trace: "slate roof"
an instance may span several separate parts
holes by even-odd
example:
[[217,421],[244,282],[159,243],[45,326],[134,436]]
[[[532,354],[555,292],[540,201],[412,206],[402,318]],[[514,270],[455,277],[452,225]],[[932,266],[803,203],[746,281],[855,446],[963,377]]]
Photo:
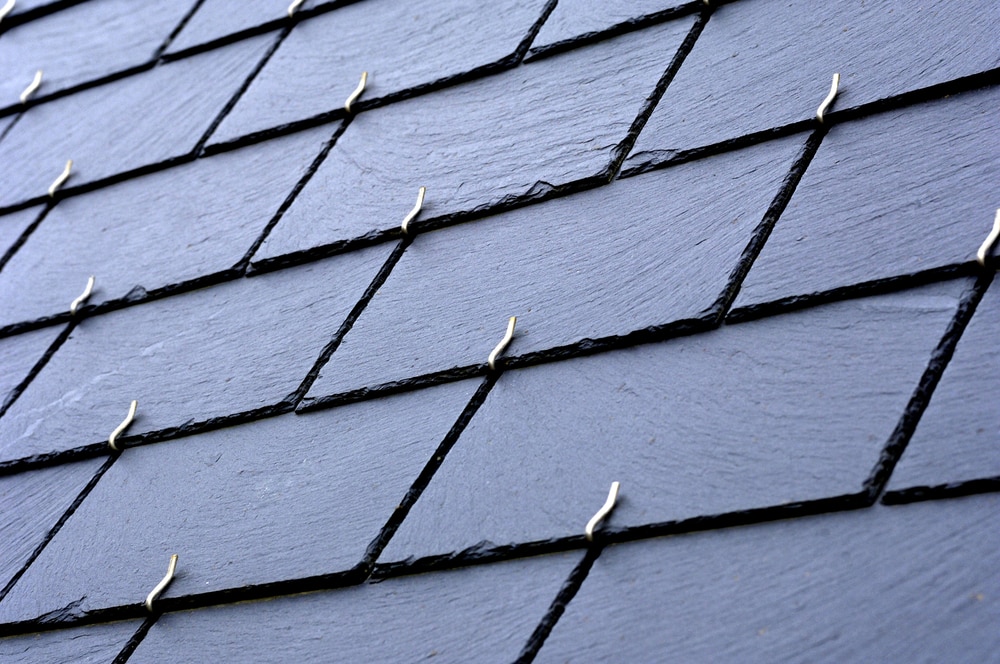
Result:
[[[5,662],[275,661],[994,661],[1000,651],[1000,408],[1000,286],[993,282],[1000,249],[975,261],[999,206],[1000,7],[993,2],[812,3],[805,0],[682,0],[304,1],[290,17],[285,2],[218,0],[142,4],[121,0],[17,1],[0,22],[0,647]],[[590,543],[583,530],[617,480],[622,493]],[[144,601],[177,553],[177,575],[147,611]],[[515,315],[516,332],[493,368],[486,360]],[[821,123],[815,114],[837,71],[841,88]],[[134,399],[136,419],[108,446]],[[349,111],[344,106],[365,71],[368,83]],[[427,187],[422,207],[402,232],[420,187]],[[92,274],[94,290],[70,310]],[[18,99],[40,69],[41,86]]]

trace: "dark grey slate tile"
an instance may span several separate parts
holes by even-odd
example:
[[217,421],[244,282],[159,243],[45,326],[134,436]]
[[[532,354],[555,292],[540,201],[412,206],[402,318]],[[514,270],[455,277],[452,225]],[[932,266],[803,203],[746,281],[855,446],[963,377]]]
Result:
[[64,630],[44,632],[0,639],[0,654],[6,661],[27,663],[50,664],[105,664],[112,662],[140,626],[140,620],[91,625]]
[[986,293],[957,347],[905,452],[895,470],[888,486],[890,491],[919,486],[932,486],[990,477],[1000,476],[1000,411],[991,397],[995,395],[1000,362],[1000,280],[996,280]]
[[531,45],[529,55],[549,50],[556,46],[582,38],[595,37],[610,30],[625,28],[630,25],[690,3],[690,0],[631,0],[627,2],[619,2],[603,0],[559,0],[555,8],[546,20]]
[[418,236],[322,372],[309,395],[315,398],[464,366],[482,365],[504,332],[508,316],[518,315],[518,331],[506,354],[527,354],[592,339],[624,335],[636,330],[718,315],[715,304],[729,284],[730,275],[805,140],[797,136],[639,176],[559,199]]
[[33,107],[27,111],[0,144],[0,162],[5,164],[8,176],[0,201],[1,207],[46,195],[50,185],[62,171],[68,158],[74,160],[73,174],[64,186],[69,187],[91,182],[190,152],[252,70],[272,41],[272,37],[262,36],[193,57],[163,65],[146,72]]
[[203,610],[166,614],[155,624],[130,661],[136,662],[221,661],[270,662],[278,651],[281,659],[298,662],[361,661],[509,662],[515,659],[581,555],[576,552],[393,579],[335,591],[282,598],[261,603],[245,603]]
[[922,662],[949,661],[975,662],[995,659],[1000,643],[1000,582],[996,573],[1000,561],[1000,497],[995,495],[898,507],[887,507],[613,546],[603,552],[539,653],[536,662],[647,661],[654,652],[670,660],[687,662],[864,661]]
[[0,591],[4,588],[28,560],[32,553],[45,539],[52,528],[67,510],[100,467],[103,460],[90,460],[0,477],[0,504],[4,505],[0,513],[0,532],[4,533],[0,546]]
[[128,433],[137,434],[175,427],[276,404],[294,392],[387,258],[393,247],[383,245],[302,267],[252,279],[243,279],[82,320],[64,345],[0,421],[0,461],[74,448],[101,441],[125,418],[131,399],[139,400],[139,411]]
[[[205,0],[193,15],[167,49],[167,53],[174,53],[263,25],[288,18],[287,10],[293,0]],[[301,4],[298,11],[308,8],[315,3],[308,1]]]
[[7,130],[14,122],[18,116],[15,114],[0,117],[0,141],[1,141]]
[[[0,262],[25,230],[37,219],[43,208],[39,206],[0,216]],[[10,303],[10,298],[2,298],[4,305],[1,311],[6,312]]]
[[0,314],[0,326],[66,312],[71,301],[81,292],[90,274],[97,278],[89,305],[143,294],[153,290],[229,270],[241,261],[331,135],[330,128],[320,128],[242,149],[205,158],[60,201],[0,274],[0,300],[6,303]]
[[609,521],[615,527],[644,525],[859,493],[910,398],[969,281],[959,280],[902,293],[838,303],[665,342],[504,373],[381,556],[387,562],[457,551],[485,542],[500,545],[582,534],[586,522],[601,506],[613,481],[622,482],[619,504]]
[[970,262],[991,227],[998,200],[993,183],[1000,179],[1000,162],[995,148],[1000,127],[995,111],[1000,101],[1000,90],[990,88],[833,127],[824,140],[745,281],[734,306],[739,308],[846,287],[861,283]]
[[35,95],[44,95],[150,62],[162,44],[191,8],[192,0],[148,4],[139,13],[133,0],[93,0],[15,27],[5,32],[0,40],[0,70],[5,74],[0,80],[0,106],[18,105],[20,94],[32,80],[37,70],[44,70],[42,82]]
[[339,109],[358,84],[362,71],[369,73],[363,100],[378,99],[510,59],[542,12],[547,0],[495,0],[485,12],[479,0],[453,0],[416,4],[409,0],[365,0],[297,24],[213,136],[213,142],[223,142],[251,133]]
[[[363,562],[367,550],[479,386],[478,379],[302,415],[289,414],[183,439],[130,449],[120,457],[0,605],[0,621],[29,619],[72,605],[73,616],[101,608],[137,604],[158,581],[171,554],[180,554],[178,576],[162,597],[192,595],[264,583],[348,572]],[[73,567],[89,570],[87,574],[69,577],[60,571]],[[122,519],[122,506],[128,506],[128,519]]]
[[57,11],[71,5],[79,3],[84,0],[17,0],[9,16],[13,17],[31,12],[46,11]]
[[959,6],[930,4],[917,0],[898,0],[889,8],[882,4],[816,3],[805,0],[754,0],[723,5],[717,9],[639,137],[627,166],[799,121],[809,121],[828,92],[834,71],[842,74],[840,93],[833,109],[845,109],[987,70],[1000,66],[1000,53],[994,47],[993,25],[1000,21],[1000,5],[967,3]]
[[43,356],[62,331],[63,327],[51,327],[36,330],[0,339],[0,413],[12,395],[12,391],[26,378],[33,367]]
[[502,73],[357,115],[313,178],[255,256],[260,260],[397,228],[414,203],[419,186],[428,187],[421,220],[425,221],[488,208],[516,196],[541,195],[559,185],[609,175],[609,166],[630,127],[691,26],[693,19],[683,19],[533,63]]

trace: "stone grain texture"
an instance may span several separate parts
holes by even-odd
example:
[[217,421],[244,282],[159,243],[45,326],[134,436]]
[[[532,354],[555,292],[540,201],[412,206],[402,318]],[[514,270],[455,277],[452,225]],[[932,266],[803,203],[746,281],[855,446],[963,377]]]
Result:
[[[139,300],[148,292],[230,270],[241,261],[330,136],[329,128],[321,128],[268,142],[263,145],[204,158],[60,201],[0,274],[0,300],[11,303],[0,311],[0,327],[65,312],[69,302],[81,292],[89,274],[96,276],[96,285],[88,304],[127,299]],[[152,245],[157,248],[154,260],[145,249]]]
[[42,83],[34,96],[45,95],[151,62],[163,43],[191,8],[192,0],[177,0],[170,2],[150,3],[142,8],[139,21],[134,0],[96,0],[84,5],[79,5],[21,25],[4,32],[0,44],[0,107],[19,105],[19,95],[32,80],[37,70],[44,70]]
[[0,639],[0,656],[7,662],[16,662],[24,664],[106,664],[113,661],[142,623],[138,620],[134,620],[86,626],[62,631],[37,633]]
[[504,373],[383,554],[381,561],[389,562],[485,547],[577,535],[602,503],[613,480],[622,482],[621,500],[608,523],[616,527],[637,526],[860,493],[943,334],[969,281],[958,280],[902,293],[834,304],[656,344]]
[[[576,181],[608,177],[610,165],[634,121],[693,23],[691,18],[625,36],[434,93],[359,114],[336,143],[329,156],[255,256],[256,262],[387,231],[393,234],[413,206],[419,186],[427,186],[427,194],[418,223],[481,211],[516,198],[536,198],[556,188]],[[626,65],[631,73],[627,80],[619,74]],[[588,94],[576,94],[583,85]]]
[[243,83],[270,44],[270,38],[258,37],[201,55],[160,66],[150,71],[29,108],[0,144],[0,163],[5,164],[7,177],[0,198],[0,208],[46,196],[50,185],[62,171],[68,159],[74,159],[73,173],[63,188],[89,183],[190,153],[232,96]]
[[833,127],[824,140],[784,212],[747,277],[734,306],[741,309],[777,300],[791,300],[813,294],[970,262],[990,228],[1000,199],[995,183],[1000,179],[1000,122],[995,111],[1000,101],[1000,91],[993,87]]
[[[468,381],[305,415],[289,414],[191,437],[129,450],[117,461],[0,605],[0,622],[29,619],[72,606],[63,615],[82,615],[92,610],[137,603],[162,575],[159,562],[179,553],[179,574],[162,598],[241,588],[247,585],[347,572],[361,564],[368,548],[478,387],[479,381]],[[69,576],[60,571],[75,567],[89,570],[88,574]],[[127,506],[128,518],[122,519],[122,506]]]
[[1000,476],[1000,408],[996,408],[995,386],[1000,366],[1000,282],[996,279],[980,303],[953,356],[907,448],[895,470],[889,485],[890,491],[922,486],[934,486]]
[[889,507],[615,546],[605,550],[538,655],[537,662],[631,661],[732,662],[816,661],[971,662],[995,660],[1000,644],[1000,582],[996,573],[1000,560],[1000,497],[987,496],[900,507]]
[[62,331],[61,327],[42,329],[0,339],[0,413],[13,397],[13,391],[27,377],[32,369],[43,357],[46,352]]
[[840,93],[832,109],[845,109],[1000,67],[993,26],[1000,22],[1000,5],[993,3],[931,3],[920,0],[893,0],[877,3],[816,3],[809,0],[752,0],[724,4],[717,9],[639,138],[626,167],[631,167],[681,152],[801,121],[810,121],[829,90],[833,72],[841,73]]
[[689,320],[711,318],[744,249],[778,191],[805,139],[800,136],[616,182],[611,185],[418,236],[314,384],[310,399],[483,363],[503,333],[508,316],[518,315],[517,333],[506,355],[521,355]]
[[[30,208],[0,216],[0,262],[12,250],[13,246],[27,228],[37,219],[43,208],[39,207]],[[5,303],[4,311],[15,302],[8,299]]]
[[429,3],[415,3],[410,0],[364,0],[298,24],[275,53],[213,137],[213,142],[223,142],[248,134],[340,109],[357,85],[363,70],[369,74],[362,100],[370,101],[392,96],[491,65],[509,62],[546,5],[546,0],[494,0],[484,12],[480,0],[440,0]]
[[509,662],[514,660],[579,558],[579,553],[555,555],[445,572],[398,578],[341,590],[288,597],[261,603],[246,603],[198,612],[184,612],[164,616],[151,630],[130,661],[137,662],[217,661],[266,662],[278,660],[312,663],[336,661],[377,662]]
[[0,422],[0,461],[76,448],[106,440],[110,432],[124,419],[131,400],[139,400],[138,415],[128,435],[167,429],[283,403],[295,391],[385,261],[391,248],[381,246],[255,279],[243,279],[84,320]]
[[[273,23],[277,26],[287,18],[287,10],[292,1],[278,0],[206,0],[201,3],[196,11],[167,49],[166,53],[176,53],[263,25]],[[301,4],[298,11],[308,9],[317,3],[308,0]]]

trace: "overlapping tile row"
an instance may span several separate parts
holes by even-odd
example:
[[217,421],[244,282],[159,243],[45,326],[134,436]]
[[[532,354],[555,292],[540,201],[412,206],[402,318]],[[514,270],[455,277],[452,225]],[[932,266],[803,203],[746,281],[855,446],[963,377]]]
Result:
[[[321,56],[309,35],[350,33],[404,9],[389,0],[365,0],[230,43],[229,34],[260,33],[251,22],[219,30],[225,2],[206,0],[173,43],[200,53],[27,109],[0,146],[14,155],[3,242],[16,247],[0,274],[0,350],[4,359],[0,494],[13,509],[0,525],[19,541],[0,556],[0,632],[60,629],[0,639],[0,650],[48,659],[159,660],[262,657],[279,650],[304,661],[346,653],[357,659],[587,659],[667,652],[673,657],[787,658],[808,649],[821,658],[942,648],[941,633],[969,643],[969,658],[990,651],[996,606],[992,495],[900,506],[873,505],[896,461],[885,503],[995,490],[999,473],[988,464],[999,428],[988,399],[996,377],[997,286],[971,260],[993,217],[992,88],[909,99],[879,113],[870,102],[986,72],[997,64],[985,47],[927,63],[927,44],[895,38],[885,45],[901,71],[924,62],[923,77],[868,80],[847,68],[839,109],[872,106],[822,127],[808,121],[832,64],[818,56],[816,90],[804,90],[764,51],[713,64],[723,81],[742,77],[740,66],[772,67],[804,108],[770,115],[759,105],[716,116],[729,136],[699,125],[679,144],[662,136],[697,120],[719,97],[686,103],[709,43],[768,40],[762,16],[802,19],[796,3],[740,0],[709,11],[670,2],[583,17],[586,3],[561,3],[540,30],[538,60],[516,66],[547,3],[509,3],[510,19],[467,39],[480,16],[457,2],[447,20],[379,25],[388,79],[375,68],[358,114],[341,120],[346,72],[366,65],[343,53]],[[867,9],[828,9],[828,25],[808,28],[860,63],[879,29],[919,33],[931,12],[902,2],[900,29]],[[114,159],[73,172],[65,196],[38,207],[67,147]],[[181,555],[180,573],[156,604],[164,614],[140,625],[141,603],[173,552]],[[623,482],[621,502],[589,549],[581,533],[614,479]],[[108,435],[133,399],[141,404],[120,456],[105,459]],[[93,124],[71,141],[39,128],[60,109]],[[520,317],[499,372],[484,363],[510,315]],[[942,20],[933,34],[983,41],[961,11]],[[419,185],[429,192],[410,236],[394,241]],[[145,110],[127,139],[107,146],[128,103]],[[910,607],[887,643],[871,627],[898,606]],[[99,283],[81,316],[65,312],[91,273]],[[38,169],[26,149],[33,126],[55,165]],[[247,133],[330,119],[318,128],[261,135],[248,145]],[[826,27],[864,19],[863,28],[831,37]],[[716,608],[742,593],[752,598],[723,615]],[[886,588],[873,588],[858,567],[875,569]],[[211,100],[197,86],[217,68]],[[697,160],[689,150],[729,141]],[[267,106],[289,94],[285,117]],[[398,60],[417,43],[427,57]],[[942,575],[957,594],[939,594]]]

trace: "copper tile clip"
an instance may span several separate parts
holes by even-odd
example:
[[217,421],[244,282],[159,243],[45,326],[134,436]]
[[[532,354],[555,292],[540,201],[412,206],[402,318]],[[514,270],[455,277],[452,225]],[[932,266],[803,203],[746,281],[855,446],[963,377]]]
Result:
[[290,19],[302,4],[305,0],[293,0],[289,6],[287,12]]
[[178,554],[173,554],[170,559],[167,572],[163,578],[153,589],[147,596],[144,603],[145,607],[149,613],[154,613],[153,603],[170,584],[174,577],[178,559]]
[[114,430],[109,437],[108,441],[111,449],[116,452],[120,452],[120,448],[117,445],[117,438],[132,424],[137,408],[137,400],[132,400],[127,417]]
[[587,522],[585,529],[585,535],[587,540],[592,542],[594,538],[594,530],[611,512],[615,507],[619,491],[620,483],[617,481],[613,481],[608,496],[605,502],[598,512]]
[[92,274],[88,279],[85,289],[80,295],[71,302],[70,309],[70,313],[75,316],[80,306],[86,302],[92,293],[95,283],[95,278]]
[[417,217],[422,208],[423,203],[426,191],[425,187],[421,186],[418,191],[418,194],[415,206],[411,210],[403,220],[401,226],[401,230],[404,235],[408,235],[408,224]]
[[985,267],[987,258],[1000,238],[1000,209],[997,209],[993,227],[991,231],[980,247],[977,253],[977,261],[981,266]]
[[19,99],[22,104],[25,104],[30,97],[39,87],[41,83],[43,75],[43,70],[38,69],[32,81],[20,95]]
[[53,182],[48,189],[48,195],[53,198],[56,192],[65,182],[70,176],[73,164],[73,160],[69,158],[61,174]]
[[817,109],[816,116],[818,122],[822,124],[824,121],[824,116],[826,112],[833,103],[838,94],[840,79],[840,73],[834,73],[832,79],[831,87],[829,93]]
[[366,86],[368,76],[368,72],[364,71],[361,76],[359,84],[347,99],[344,106],[346,112],[351,113],[352,104],[359,98],[364,91]]
[[0,9],[0,22],[15,8],[16,0],[8,0]]
[[496,361],[508,346],[513,337],[517,319],[516,315],[509,318],[506,332],[502,340],[497,345],[490,354],[488,358],[488,365],[490,370],[496,370]]

